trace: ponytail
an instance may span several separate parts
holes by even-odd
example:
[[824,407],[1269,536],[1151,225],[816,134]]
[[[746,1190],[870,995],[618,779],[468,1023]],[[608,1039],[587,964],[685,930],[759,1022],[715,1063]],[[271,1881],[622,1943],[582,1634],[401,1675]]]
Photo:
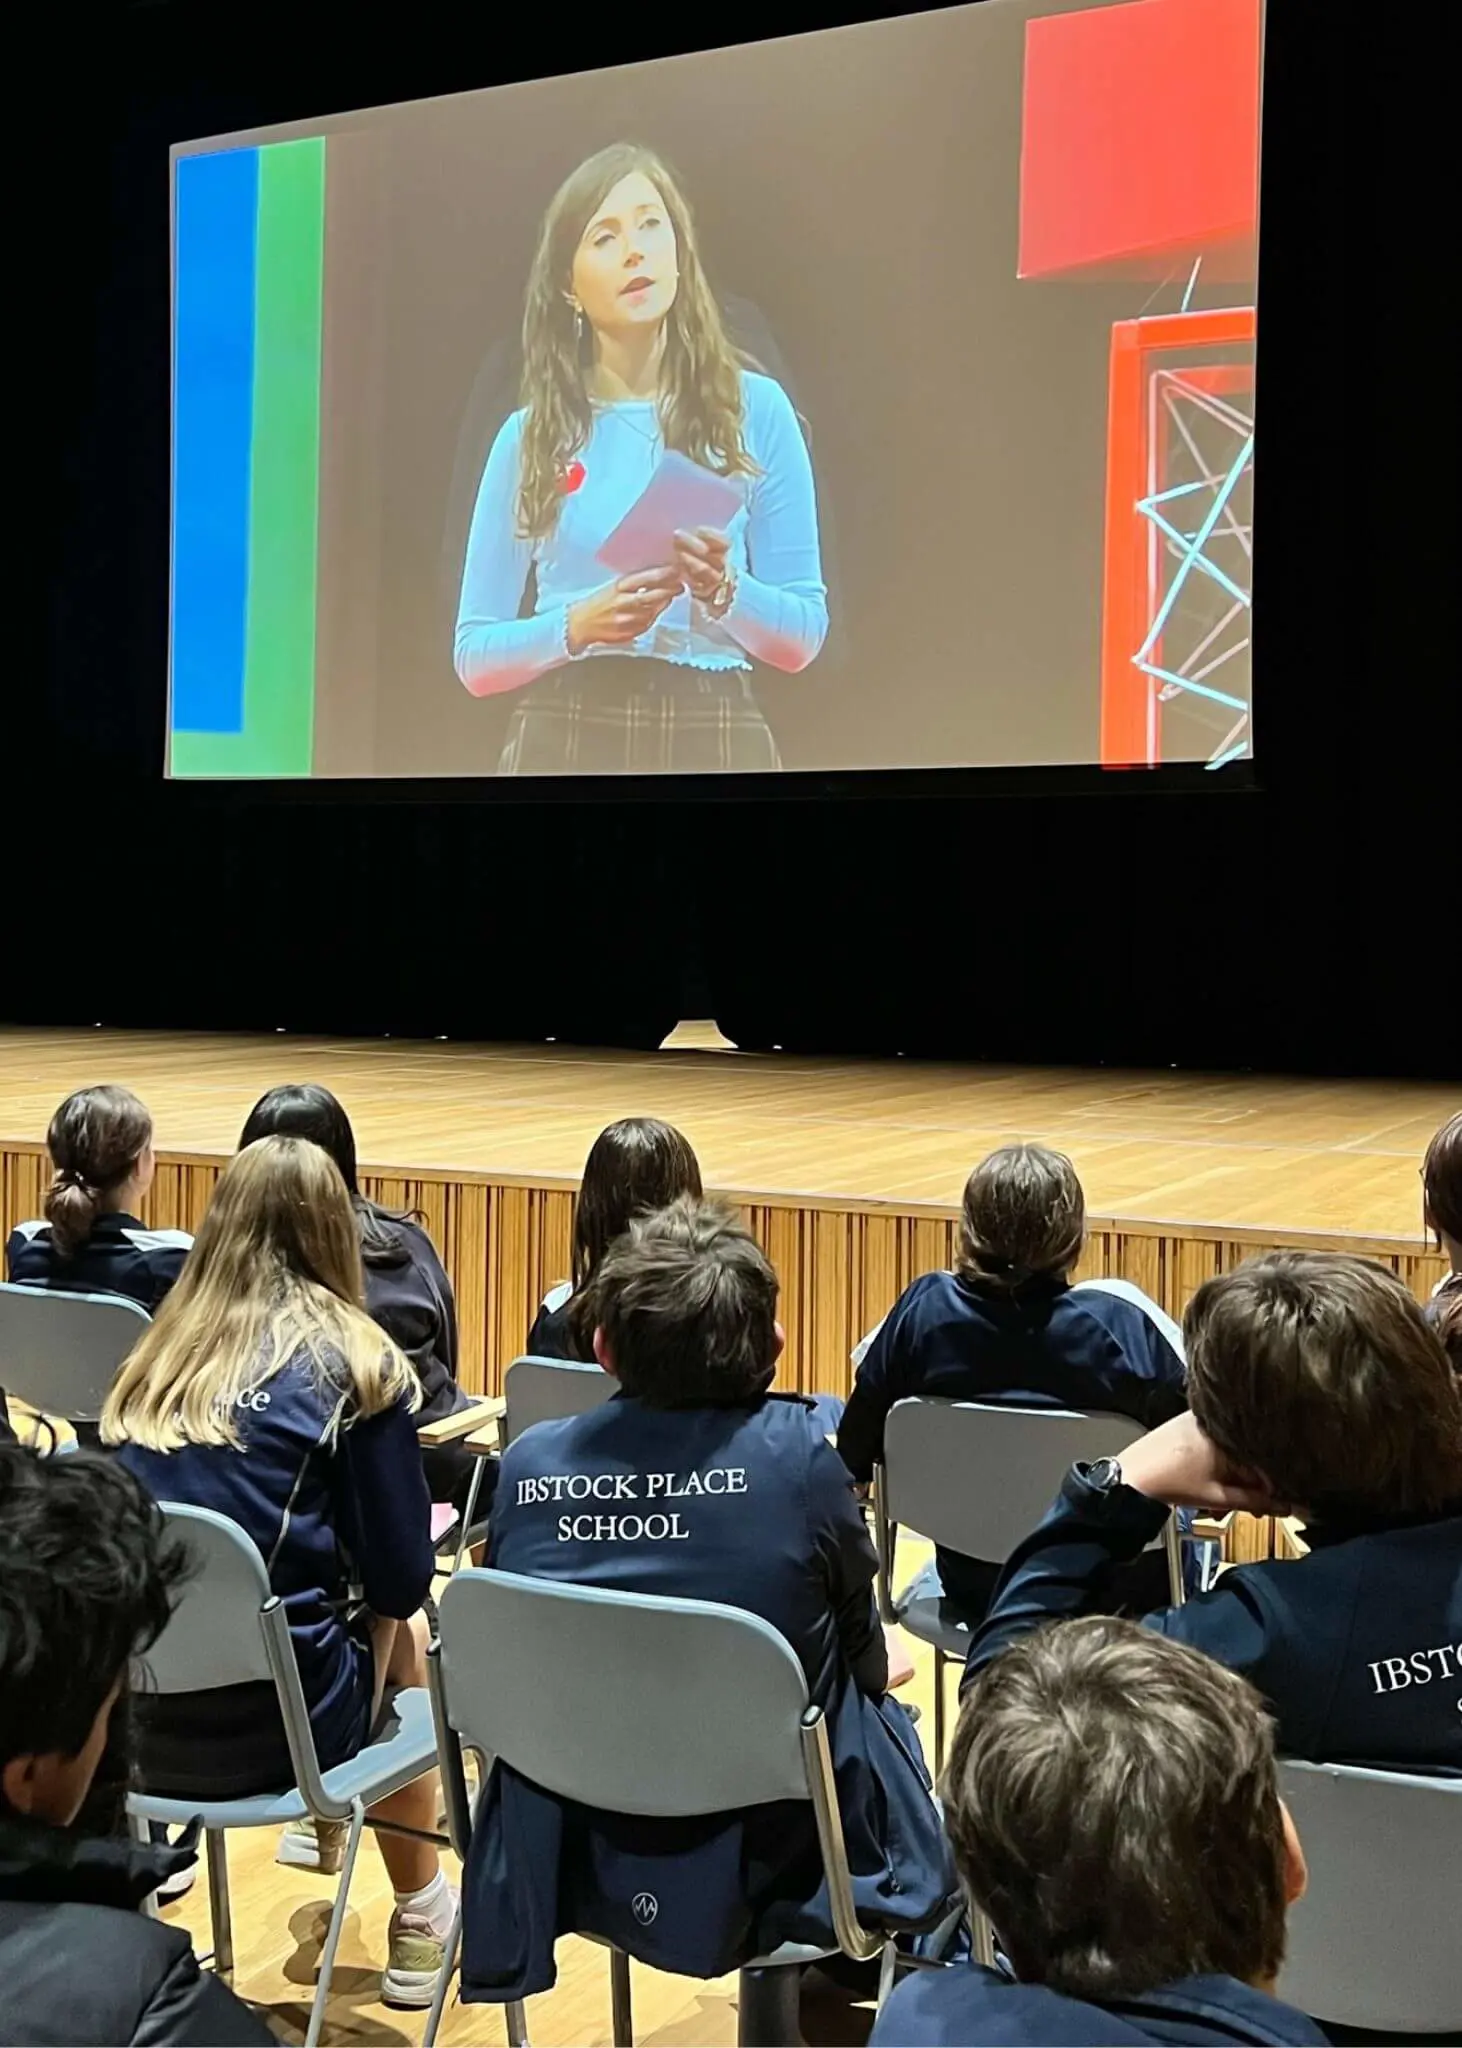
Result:
[[74,1174],[57,1172],[45,1196],[44,1215],[51,1228],[54,1247],[61,1258],[70,1259],[88,1239],[100,1207],[100,1191]]
[[51,1121],[46,1140],[54,1171],[43,1208],[58,1256],[69,1260],[83,1247],[110,1195],[130,1179],[152,1135],[151,1115],[132,1092],[119,1086],[105,1085],[76,1091],[60,1105]]

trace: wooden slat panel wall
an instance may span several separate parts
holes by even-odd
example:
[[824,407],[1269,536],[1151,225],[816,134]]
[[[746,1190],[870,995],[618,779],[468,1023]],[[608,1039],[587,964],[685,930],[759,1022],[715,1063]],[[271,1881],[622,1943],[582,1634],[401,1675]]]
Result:
[[[742,1202],[741,1212],[780,1273],[787,1347],[777,1383],[790,1389],[847,1393],[849,1353],[918,1273],[952,1265],[958,1245],[954,1212],[752,1199]],[[388,1207],[421,1211],[453,1282],[458,1302],[463,1384],[473,1392],[499,1393],[504,1369],[520,1351],[543,1293],[569,1272],[574,1194],[564,1187],[418,1174],[365,1176],[363,1190]],[[1277,1234],[1269,1244],[1224,1239],[1195,1228],[1099,1222],[1090,1233],[1079,1276],[1131,1279],[1178,1318],[1201,1281],[1285,1240]],[[147,1205],[146,1220],[157,1226],[196,1229],[216,1181],[219,1164],[193,1157],[163,1157]],[[19,1220],[39,1215],[48,1174],[44,1154],[34,1145],[0,1146],[0,1224],[6,1232]],[[1425,1298],[1443,1274],[1440,1257],[1400,1245],[1382,1257],[1419,1298]],[[1299,1233],[1293,1243],[1315,1242]]]

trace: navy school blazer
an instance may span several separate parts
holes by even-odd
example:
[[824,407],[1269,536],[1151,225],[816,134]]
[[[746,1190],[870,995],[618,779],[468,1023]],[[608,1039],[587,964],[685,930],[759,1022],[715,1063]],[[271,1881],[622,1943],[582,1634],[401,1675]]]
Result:
[[[914,1396],[1025,1407],[1099,1411],[1130,1416],[1141,1428],[1152,1428],[1186,1408],[1185,1367],[1176,1332],[1151,1302],[1132,1290],[1055,1279],[1032,1283],[1014,1295],[970,1282],[951,1272],[933,1272],[914,1280],[859,1354],[855,1382],[838,1430],[838,1451],[858,1481],[867,1482],[882,1456],[886,1418],[897,1401]],[[977,1560],[937,1546],[937,1567],[944,1596],[972,1622],[983,1617],[998,1576],[1000,1561]]]
[[[491,1563],[504,1570],[566,1582],[721,1602],[759,1614],[782,1633],[802,1663],[812,1697],[825,1709],[857,1906],[869,1920],[913,1931],[936,1920],[954,1897],[957,1883],[913,1725],[904,1710],[885,1696],[887,1653],[873,1598],[875,1559],[842,1462],[811,1426],[801,1397],[766,1396],[740,1407],[655,1410],[621,1393],[592,1413],[531,1428],[505,1453],[490,1526]],[[714,1977],[788,1939],[835,1946],[810,1807],[799,1801],[676,1822],[603,1814],[558,1799],[498,1764],[485,1789],[464,1873],[463,1999],[511,2001],[552,1987],[554,1938],[569,1931],[597,1934],[654,1966],[680,1974]],[[568,1486],[578,1475],[616,1477],[617,1498],[581,1500]]]
[[[1251,1680],[1275,1713],[1279,1749],[1296,1758],[1429,1773],[1462,1774],[1462,1503],[1429,1520],[1309,1525],[1307,1558],[1233,1566],[1212,1591],[1146,1616],[1145,1625],[1202,1651]],[[1100,1610],[1099,1584],[1110,1565],[1136,1557],[1161,1528],[1168,1509],[1131,1488],[1093,1489],[1077,1464],[1040,1527],[1010,1556],[984,1624],[971,1640],[966,1683],[1017,1637],[1049,1621]]]
[[913,1973],[892,1991],[871,2032],[871,2048],[1014,2048],[1097,2048],[1097,2044],[1183,2043],[1324,2044],[1328,2038],[1309,2018],[1257,1989],[1226,1976],[1194,1977],[1135,1995],[1095,2003],[1065,1996],[1042,1985],[1016,1983],[996,1971],[959,1963],[947,1969]]

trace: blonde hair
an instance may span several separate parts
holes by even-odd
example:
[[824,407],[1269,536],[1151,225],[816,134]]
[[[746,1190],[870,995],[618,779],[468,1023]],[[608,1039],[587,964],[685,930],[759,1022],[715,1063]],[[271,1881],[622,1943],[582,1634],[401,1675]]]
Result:
[[404,1398],[412,1411],[420,1405],[420,1387],[406,1358],[364,1310],[360,1241],[351,1202],[338,1168],[318,1146],[300,1137],[276,1135],[247,1146],[225,1168],[178,1281],[118,1372],[103,1409],[100,1434],[106,1444],[130,1442],[165,1453],[188,1444],[241,1446],[235,1418],[239,1396],[262,1385],[304,1352],[325,1385],[338,1395],[336,1426],[389,1409]]
[[633,171],[646,175],[662,197],[676,236],[679,286],[668,316],[659,409],[663,444],[722,474],[753,476],[758,472],[745,444],[741,369],[755,364],[731,343],[701,260],[691,209],[673,173],[657,152],[621,140],[582,162],[559,187],[545,214],[527,288],[523,328],[523,424],[517,528],[524,539],[544,539],[557,525],[566,468],[589,439],[593,415],[585,379],[590,347],[567,296],[573,260],[583,232],[612,188]]

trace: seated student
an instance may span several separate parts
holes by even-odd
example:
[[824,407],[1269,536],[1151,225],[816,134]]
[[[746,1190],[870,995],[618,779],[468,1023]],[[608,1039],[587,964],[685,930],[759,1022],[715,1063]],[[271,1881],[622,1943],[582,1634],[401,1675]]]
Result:
[[[207,1507],[232,1518],[253,1538],[285,1607],[321,1765],[328,1769],[354,1756],[371,1736],[387,1688],[423,1684],[427,1629],[421,1610],[433,1573],[429,1502],[412,1417],[420,1392],[405,1358],[363,1310],[359,1235],[346,1188],[330,1158],[307,1140],[276,1135],[247,1147],[224,1169],[183,1276],[118,1373],[102,1414],[101,1437],[160,1500]],[[251,1684],[141,1702],[148,1782],[179,1797],[239,1796],[286,1787],[294,1778],[272,1687]],[[376,1836],[397,1896],[382,1995],[387,2004],[429,2004],[455,1904],[432,1845],[401,1836]],[[381,1803],[379,1816],[427,1832],[436,1826],[436,1779],[431,1773]],[[341,1830],[287,1829],[281,1860],[338,1869]],[[352,1581],[363,1587],[364,1610],[351,1606]]]
[[54,1175],[45,1199],[45,1219],[19,1223],[6,1244],[6,1277],[15,1283],[74,1291],[122,1294],[154,1313],[177,1278],[193,1239],[185,1231],[147,1229],[136,1213],[152,1183],[155,1167],[150,1114],[138,1098],[124,1087],[106,1085],[82,1089],[69,1096],[54,1113],[46,1137]]
[[1462,1721],[1456,1706],[1462,1663],[1462,1387],[1422,1309],[1392,1272],[1338,1252],[1262,1256],[1200,1287],[1185,1321],[1191,1410],[1136,1442],[1121,1457],[1073,1467],[1044,1523],[1012,1555],[968,1658],[967,1685],[1016,1638],[1052,1619],[1092,1610],[1098,1577],[1112,1562],[1133,1557],[1161,1528],[1169,1505],[1299,1513],[1305,1521],[1306,1557],[1232,1566],[1211,1592],[1146,1617],[1146,1626],[1198,1648],[1251,1679],[1276,1715],[1280,1751],[1301,1758],[1427,1771],[1462,1772]]
[[[453,1289],[430,1237],[415,1217],[388,1210],[359,1193],[355,1136],[344,1107],[329,1090],[317,1084],[285,1084],[269,1090],[252,1108],[238,1143],[241,1150],[263,1137],[284,1132],[311,1140],[335,1162],[350,1196],[360,1237],[367,1311],[407,1357],[421,1386],[422,1400],[415,1419],[418,1430],[470,1404],[470,1398],[457,1383],[458,1335]],[[421,1455],[433,1501],[447,1502],[464,1492],[475,1461],[460,1445],[422,1446]]]
[[1439,1250],[1448,1258],[1449,1270],[1435,1290],[1432,1299],[1432,1313],[1439,1316],[1446,1301],[1462,1298],[1462,1112],[1457,1113],[1435,1133],[1427,1149],[1422,1170],[1426,1228],[1435,1234]]
[[[872,1338],[860,1362],[838,1433],[838,1450],[857,1481],[867,1483],[882,1452],[886,1417],[896,1401],[913,1396],[1127,1415],[1151,1428],[1185,1407],[1183,1358],[1164,1328],[1167,1319],[1137,1292],[1071,1287],[1085,1237],[1084,1192],[1069,1158],[1040,1145],[1017,1144],[994,1151],[972,1171],[964,1193],[961,1249],[957,1270],[923,1275],[909,1286]],[[935,1554],[942,1592],[962,1618],[975,1623],[984,1615],[1000,1566],[941,1548]],[[1111,1601],[1150,1605],[1166,1583],[1164,1561],[1156,1555],[1114,1583]]]
[[86,1832],[84,1808],[127,1688],[129,1659],[148,1650],[167,1621],[187,1564],[142,1488],[113,1462],[85,1453],[48,1459],[14,1446],[0,1449],[0,2039],[14,2043],[167,2043],[266,2048],[274,2036],[214,1973],[201,1971],[186,1932],[140,1910],[168,1874],[194,1858],[191,1846],[171,1850]]
[[545,1298],[530,1331],[526,1347],[528,1355],[594,1363],[592,1310],[586,1308],[589,1287],[608,1247],[623,1234],[635,1216],[662,1209],[683,1195],[699,1199],[702,1194],[701,1170],[691,1145],[676,1128],[654,1118],[629,1118],[611,1124],[599,1134],[589,1152],[575,1206],[571,1279],[555,1286]]
[[904,2048],[979,2048],[979,2044],[1324,2043],[1315,2024],[1271,1995],[1284,1955],[1286,1910],[1305,1890],[1306,1871],[1297,1835],[1278,1794],[1272,1733],[1260,1699],[1246,1682],[1192,1650],[1154,1637],[1130,1621],[1091,1618],[1042,1631],[1013,1647],[984,1671],[967,1694],[943,1783],[945,1820],[965,1890],[992,1923],[1011,1973],[966,1964],[911,1975],[890,1994],[871,2039]]
[[[638,1221],[604,1255],[594,1287],[596,1357],[620,1390],[595,1412],[529,1429],[505,1452],[489,1540],[493,1567],[558,1581],[723,1602],[762,1616],[781,1632],[803,1664],[811,1697],[826,1710],[858,1904],[894,1928],[925,1925],[950,1899],[953,1876],[915,1735],[905,1710],[886,1697],[889,1658],[873,1595],[875,1560],[846,1472],[830,1446],[807,1426],[805,1402],[769,1392],[783,1338],[776,1321],[777,1277],[750,1235],[720,1210],[687,1199]],[[464,1996],[516,1999],[553,1983],[552,1937],[570,1927],[601,1934],[664,1968],[709,1977],[785,1940],[831,1940],[810,1809],[781,1805],[675,1823],[571,1810],[501,1766],[493,1776],[464,1877]],[[630,1902],[646,1890],[659,1900],[651,1926],[635,1922]]]

